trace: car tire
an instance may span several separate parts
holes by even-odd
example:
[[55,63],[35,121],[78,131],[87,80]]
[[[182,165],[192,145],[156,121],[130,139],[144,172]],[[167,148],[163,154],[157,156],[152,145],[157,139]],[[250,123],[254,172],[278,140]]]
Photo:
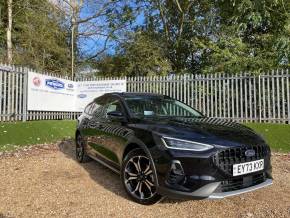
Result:
[[154,204],[162,200],[162,196],[157,193],[155,178],[157,178],[154,170],[153,169],[152,163],[149,158],[143,150],[138,148],[131,151],[126,155],[124,159],[122,164],[121,175],[122,182],[125,190],[132,200],[140,204],[147,205]]
[[91,161],[92,159],[86,154],[85,145],[86,143],[82,136],[79,133],[76,138],[76,148],[75,152],[77,161],[81,163],[85,163]]

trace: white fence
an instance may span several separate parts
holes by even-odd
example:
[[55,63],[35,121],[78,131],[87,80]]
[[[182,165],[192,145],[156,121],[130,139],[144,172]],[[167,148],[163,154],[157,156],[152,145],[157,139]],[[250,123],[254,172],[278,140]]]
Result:
[[[59,111],[60,112],[37,111],[27,111],[27,87],[28,71],[33,71],[26,68],[17,67],[5,65],[0,65],[0,121],[18,121],[52,119],[76,119],[79,113],[75,112],[65,112]],[[55,76],[57,75],[49,74]]]
[[164,94],[180,100],[198,110],[207,116],[239,121],[240,122],[263,122],[290,123],[290,86],[290,76],[288,70],[278,70],[256,75],[249,73],[243,73],[232,75],[221,74],[203,75],[187,75],[163,77],[158,76],[152,77],[138,77],[128,78],[128,86],[127,90],[130,92],[151,92]]
[[[167,95],[180,100],[200,111],[207,116],[233,120],[240,122],[257,122],[290,123],[290,75],[288,70],[275,70],[258,75],[247,73],[243,73],[232,75],[221,74],[203,75],[187,75],[165,76],[139,77],[127,77],[127,92],[153,92]],[[27,103],[27,69],[0,65],[0,121],[29,120],[52,119],[74,119],[80,114],[76,112],[57,112],[27,111],[26,107]],[[108,80],[117,78],[104,78],[97,77],[89,80]]]

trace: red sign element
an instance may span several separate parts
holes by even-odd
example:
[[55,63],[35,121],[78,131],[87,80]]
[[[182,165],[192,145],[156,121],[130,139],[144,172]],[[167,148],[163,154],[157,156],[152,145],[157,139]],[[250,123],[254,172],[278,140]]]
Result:
[[38,87],[40,86],[41,82],[41,81],[38,77],[34,77],[33,80],[33,84]]

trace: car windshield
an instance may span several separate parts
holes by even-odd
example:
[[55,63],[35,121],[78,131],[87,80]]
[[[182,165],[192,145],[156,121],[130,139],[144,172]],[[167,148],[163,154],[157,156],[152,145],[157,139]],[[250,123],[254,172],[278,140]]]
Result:
[[127,104],[131,114],[135,117],[202,117],[202,116],[199,112],[179,101],[172,99],[168,97],[152,96],[140,96],[142,97],[136,96],[138,97],[126,97],[125,100]]

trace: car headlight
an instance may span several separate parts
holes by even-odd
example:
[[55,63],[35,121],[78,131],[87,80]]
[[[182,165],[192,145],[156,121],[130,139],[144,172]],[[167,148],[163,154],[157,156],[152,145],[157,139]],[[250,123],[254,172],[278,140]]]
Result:
[[165,146],[170,149],[183,150],[200,151],[205,151],[214,148],[214,146],[207,144],[191,141],[190,141],[179,139],[168,137],[162,137],[161,139]]

